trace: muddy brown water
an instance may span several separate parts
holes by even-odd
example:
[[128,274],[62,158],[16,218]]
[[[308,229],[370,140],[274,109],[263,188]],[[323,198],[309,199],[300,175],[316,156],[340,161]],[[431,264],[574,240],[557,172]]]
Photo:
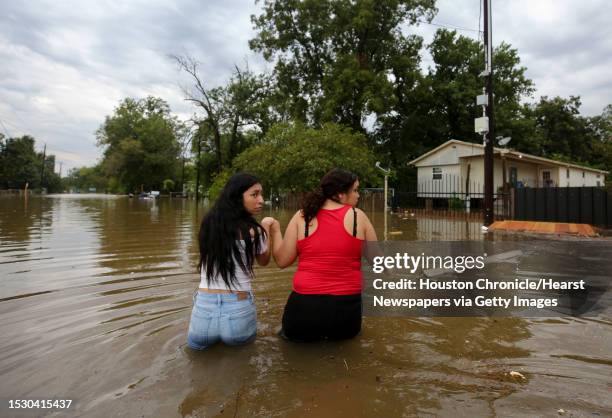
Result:
[[[258,337],[252,345],[236,348],[218,345],[205,352],[190,351],[185,342],[193,295],[199,281],[195,271],[197,260],[197,228],[205,209],[185,199],[142,201],[121,197],[97,195],[53,195],[42,197],[0,199],[0,395],[2,416],[152,416],[169,417],[214,416],[555,416],[612,416],[612,317],[604,315],[594,318],[364,318],[362,333],[352,341],[292,344],[276,336],[295,267],[281,271],[273,265],[257,269],[254,287],[258,312]],[[482,239],[479,222],[414,217],[409,215],[390,217],[391,239],[418,240]],[[8,409],[9,399],[72,399],[69,410]],[[382,237],[382,213],[368,213]],[[286,225],[291,212],[266,210]],[[510,371],[519,371],[526,379],[510,377]]]

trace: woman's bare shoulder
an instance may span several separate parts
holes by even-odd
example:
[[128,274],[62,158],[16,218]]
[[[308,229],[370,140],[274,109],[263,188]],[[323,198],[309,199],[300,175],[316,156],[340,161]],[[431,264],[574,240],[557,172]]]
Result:
[[364,211],[359,208],[355,208],[358,218],[367,218],[367,216]]

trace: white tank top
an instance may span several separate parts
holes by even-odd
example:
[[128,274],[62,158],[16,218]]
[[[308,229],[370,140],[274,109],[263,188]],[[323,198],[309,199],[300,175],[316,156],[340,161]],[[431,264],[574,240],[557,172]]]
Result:
[[[226,286],[221,276],[216,274],[211,280],[209,286],[205,270],[206,269],[202,268],[201,275],[200,288],[206,288],[220,290],[245,291],[252,291],[251,282],[252,278],[251,275],[244,272],[238,263],[234,255],[233,256],[235,267],[235,277],[236,281],[232,285],[231,289]],[[245,245],[244,240],[237,240],[241,256],[245,265],[246,265]],[[261,234],[260,239],[261,244],[259,254],[265,253],[268,247],[267,240]]]

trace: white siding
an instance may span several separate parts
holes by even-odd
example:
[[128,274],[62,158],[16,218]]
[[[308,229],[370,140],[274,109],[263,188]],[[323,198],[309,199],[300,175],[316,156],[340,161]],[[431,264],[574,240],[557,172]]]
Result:
[[482,149],[477,146],[473,146],[462,144],[451,143],[415,164],[418,167],[433,166],[450,165],[459,164],[459,157],[475,155],[479,155],[483,153]]
[[[597,186],[597,180],[603,186],[605,182],[605,175],[577,168],[571,167],[569,169],[569,180],[567,177],[567,168],[560,168],[560,186],[577,187],[593,187]],[[584,171],[584,177],[582,176]]]
[[[459,164],[455,164],[451,165],[439,165],[422,167],[418,167],[418,188],[419,196],[422,197],[425,192],[433,192],[437,194],[442,193],[446,194],[449,193],[458,192],[457,187],[458,180],[461,175],[460,171],[461,169]],[[441,171],[441,179],[435,180],[433,178],[433,168],[439,168]],[[445,196],[436,196],[440,198]]]
[[[428,197],[427,191],[435,193],[435,197],[452,197],[459,193],[465,193],[465,186],[468,174],[467,168],[470,163],[470,193],[480,193],[484,191],[484,160],[483,149],[476,145],[457,143],[451,142],[436,152],[424,158],[415,164],[418,171],[418,197]],[[606,174],[601,174],[584,169],[569,167],[570,177],[566,177],[566,167],[556,165],[551,163],[522,159],[511,158],[506,158],[506,181],[511,182],[511,170],[514,166],[517,171],[516,180],[526,187],[544,187],[543,172],[550,171],[551,186],[589,187],[597,186],[597,180],[603,186]],[[501,157],[496,157],[494,163],[494,192],[502,187],[503,173]],[[433,168],[439,169],[442,177],[439,181],[433,179]]]

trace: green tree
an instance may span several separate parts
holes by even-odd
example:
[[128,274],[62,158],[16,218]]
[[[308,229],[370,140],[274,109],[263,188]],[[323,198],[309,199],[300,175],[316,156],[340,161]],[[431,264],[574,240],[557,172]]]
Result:
[[109,189],[109,183],[116,182],[116,178],[107,178],[104,173],[101,164],[99,164],[92,167],[84,167],[74,168],[70,170],[65,180],[65,184],[66,188],[82,192],[88,192],[90,188],[95,188],[97,192],[102,192]]
[[199,145],[195,142],[194,147],[203,147],[207,149],[206,154],[212,153],[216,166],[213,175],[230,166],[233,158],[249,146],[250,133],[257,132],[259,138],[263,136],[270,126],[281,118],[271,105],[274,101],[272,90],[272,80],[270,76],[265,74],[254,74],[248,69],[242,69],[236,66],[231,77],[226,86],[209,87],[204,78],[199,72],[199,64],[193,57],[185,56],[172,56],[182,71],[186,72],[193,80],[193,86],[189,89],[184,89],[185,98],[203,111],[203,115],[195,121],[195,129],[199,132],[193,139],[206,142]]
[[397,100],[391,75],[401,82],[409,82],[411,76],[406,77],[406,72],[411,73],[422,41],[420,37],[404,34],[402,27],[407,24],[414,24],[421,18],[431,20],[435,12],[435,0],[336,0],[281,1],[269,0],[264,3],[262,15],[251,17],[257,35],[249,42],[253,51],[262,52],[265,59],[275,63],[274,74],[280,94],[287,99],[283,102],[285,110],[291,118],[318,125],[328,121],[340,123],[363,132],[366,115],[374,113],[379,114],[389,112]]
[[180,169],[180,148],[178,140],[183,136],[184,125],[175,116],[171,115],[169,106],[163,99],[148,96],[146,99],[137,100],[130,98],[124,99],[116,109],[112,116],[107,116],[105,121],[96,133],[98,141],[98,145],[104,148],[104,155],[102,165],[104,172],[110,177],[116,177],[120,190],[115,191],[133,191],[140,190],[141,185],[147,189],[160,189],[165,178],[177,179]]
[[[43,166],[43,152],[35,152],[35,139],[29,135],[25,135],[21,137],[5,139],[4,135],[0,135],[0,188],[18,188],[23,189],[27,182],[30,189],[38,189],[42,187],[52,194],[63,191],[63,185],[59,175],[54,172],[55,166],[55,155],[46,153]],[[41,173],[43,183],[41,184]]]
[[375,171],[375,157],[368,147],[365,136],[341,125],[329,123],[323,125],[320,129],[310,128],[301,123],[283,123],[272,126],[260,144],[254,145],[239,155],[234,161],[234,171],[248,171],[258,176],[266,190],[277,192],[303,192],[315,188],[324,174],[333,167],[340,167],[353,171],[358,175],[363,185],[374,184],[378,179],[378,175]]
[[169,192],[173,191],[175,186],[175,182],[171,179],[165,179],[163,182],[163,190],[167,192]]
[[[480,74],[484,68],[483,45],[477,41],[445,29],[439,29],[428,47],[434,62],[426,74],[407,71],[403,82],[396,84],[396,97],[401,98],[394,107],[394,111],[379,117],[375,137],[378,145],[377,152],[397,171],[396,186],[407,187],[416,177],[415,169],[405,166],[407,162],[451,138],[479,142],[481,137],[474,132],[474,118],[482,116],[482,110],[476,103],[476,96],[483,94],[484,81]],[[525,75],[526,69],[520,65],[519,52],[503,42],[494,51],[495,120],[497,133],[516,137],[530,133],[529,124],[522,126],[521,101],[533,93],[533,83]]]
[[[556,156],[557,158],[568,159],[575,162],[587,163],[592,155],[588,145],[595,139],[587,126],[587,119],[580,116],[579,109],[581,105],[580,98],[572,95],[567,99],[559,97],[549,98],[543,95],[539,102],[529,105],[525,110],[526,117],[532,119],[535,125],[535,131],[531,139],[534,154],[549,157]],[[520,142],[517,147],[521,146]]]
[[[592,165],[603,170],[612,171],[612,104],[608,104],[604,109],[601,115],[595,116],[587,119],[588,128],[594,139],[591,143],[591,150],[592,156],[590,159]],[[612,173],[607,175],[608,181],[612,180]]]
[[42,158],[36,152],[34,147],[35,143],[35,139],[27,135],[15,138],[5,138],[2,134],[2,140],[0,143],[0,188],[8,188],[23,189],[26,183],[29,183],[29,188],[33,189],[40,187],[40,183]]
[[[452,138],[478,141],[482,138],[474,132],[474,119],[482,115],[482,110],[476,103],[476,96],[483,94],[484,79],[479,75],[484,69],[483,45],[473,39],[460,35],[455,31],[439,29],[429,47],[435,66],[429,70],[428,77],[431,81],[433,100],[433,111],[437,120],[435,132],[437,144]],[[512,122],[520,115],[521,100],[531,96],[534,90],[533,82],[525,76],[526,68],[521,66],[517,50],[503,42],[493,50],[494,70],[494,94],[495,128],[496,134],[512,134]]]

